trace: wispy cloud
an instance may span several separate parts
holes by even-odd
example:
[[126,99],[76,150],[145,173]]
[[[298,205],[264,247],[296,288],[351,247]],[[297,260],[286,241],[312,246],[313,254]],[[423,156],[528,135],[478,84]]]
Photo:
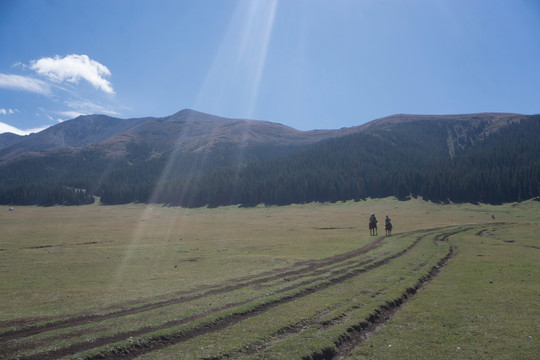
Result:
[[30,68],[50,80],[56,82],[61,82],[66,81],[74,83],[78,83],[82,79],[86,80],[96,88],[101,90],[109,94],[115,94],[111,84],[106,78],[111,76],[111,73],[107,67],[96,61],[91,59],[86,55],[71,54],[62,58],[57,55],[53,58],[47,57],[36,60],[30,61]]
[[14,90],[26,91],[49,96],[51,92],[49,84],[44,81],[32,77],[10,74],[4,74],[0,73],[0,87],[9,89]]
[[74,99],[65,101],[65,103],[71,110],[65,113],[72,113],[77,112],[79,115],[96,114],[96,113],[109,115],[118,117],[119,113],[109,108],[98,103],[86,100],[79,100]]
[[0,115],[9,115],[19,112],[19,110],[15,109],[8,109],[0,108]]
[[[73,119],[78,117],[78,116],[90,114],[88,112],[82,111],[84,112],[72,110],[67,110],[69,111],[65,111],[57,112],[58,115],[62,116],[62,119]],[[57,121],[60,122],[65,121],[60,119]]]

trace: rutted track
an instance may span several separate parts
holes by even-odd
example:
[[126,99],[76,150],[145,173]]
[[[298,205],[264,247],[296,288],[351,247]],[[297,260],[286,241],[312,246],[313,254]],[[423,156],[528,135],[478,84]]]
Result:
[[[220,284],[203,289],[176,293],[160,299],[154,299],[149,303],[130,303],[129,307],[119,304],[110,312],[98,315],[88,314],[83,314],[61,319],[51,319],[43,325],[27,325],[20,329],[6,332],[0,334],[0,344],[5,341],[37,334],[44,332],[91,323],[147,311],[159,308],[228,292],[252,285],[262,284],[291,276],[305,276],[313,272],[320,272],[324,269],[330,269],[338,266],[346,261],[365,254],[382,244],[383,237],[380,237],[360,249],[320,260],[300,262],[292,266],[254,276],[231,280],[225,284]],[[25,325],[32,321],[24,320]]]
[[[139,355],[184,342],[194,338],[219,331],[243,321],[265,313],[276,307],[314,294],[378,268],[389,263],[410,251],[426,238],[436,242],[445,240],[450,236],[469,229],[453,228],[448,230],[432,229],[394,235],[390,241],[408,241],[399,251],[392,253],[376,252],[384,243],[384,237],[378,237],[367,245],[356,250],[324,259],[303,262],[278,270],[264,273],[256,276],[234,279],[226,283],[203,289],[175,293],[165,297],[154,299],[150,302],[133,303],[127,308],[121,304],[104,314],[84,314],[62,319],[54,319],[43,325],[28,326],[0,334],[0,347],[11,354],[28,354],[18,358],[25,359],[54,359],[108,346],[113,349],[106,351],[96,351],[93,356],[101,358],[133,358]],[[148,313],[212,297],[229,296],[234,299],[234,293],[265,285],[265,291],[241,300],[225,302],[222,306],[206,308],[183,317],[162,322],[158,325],[142,326],[110,335],[101,336],[93,327],[111,320],[128,318],[132,316],[143,316]],[[44,342],[71,336],[72,333],[74,338],[65,345],[51,349],[42,346]],[[324,351],[312,358],[330,358],[337,353],[330,351],[323,357]],[[353,341],[344,340],[336,346],[343,347]],[[413,293],[417,290],[409,288],[401,298]],[[396,299],[394,308],[402,304],[403,300]],[[304,326],[318,319],[306,319]],[[92,337],[92,341],[80,340],[85,336]],[[124,342],[121,346],[112,345],[118,342]],[[446,254],[442,259],[448,259],[450,255]],[[427,279],[419,279],[420,285]],[[370,323],[376,323],[376,315]],[[294,325],[288,330],[294,333]],[[445,263],[440,260],[439,267]],[[163,336],[163,331],[170,332]],[[136,341],[127,341],[140,338]]]

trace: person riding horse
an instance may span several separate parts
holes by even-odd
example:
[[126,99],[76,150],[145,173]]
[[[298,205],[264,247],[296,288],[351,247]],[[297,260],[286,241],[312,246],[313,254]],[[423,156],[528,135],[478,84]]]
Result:
[[391,220],[387,214],[385,221],[385,226],[386,234],[387,236],[391,234],[392,227]]
[[377,220],[375,216],[375,214],[371,214],[369,221],[370,236],[371,235],[377,235]]

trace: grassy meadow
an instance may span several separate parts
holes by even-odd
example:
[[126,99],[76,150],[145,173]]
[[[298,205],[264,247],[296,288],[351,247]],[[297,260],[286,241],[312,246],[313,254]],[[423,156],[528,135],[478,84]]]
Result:
[[[244,359],[341,359],[459,359],[535,359],[540,352],[540,240],[540,202],[532,201],[497,206],[464,204],[439,205],[419,200],[400,202],[390,198],[355,202],[247,208],[230,207],[192,209],[136,204],[119,206],[43,207],[17,207],[12,211],[0,211],[0,358],[81,358]],[[371,212],[379,218],[379,235],[371,237],[366,225]],[[394,228],[392,237],[384,237],[384,215],[391,216]],[[398,305],[380,321],[374,321],[390,304]],[[429,273],[441,271],[427,281]]]

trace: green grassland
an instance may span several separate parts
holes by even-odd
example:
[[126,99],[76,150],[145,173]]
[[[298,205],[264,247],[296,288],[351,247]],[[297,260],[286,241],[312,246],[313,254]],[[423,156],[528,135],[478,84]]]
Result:
[[[540,202],[534,201],[501,205],[435,204],[418,200],[369,199],[365,201],[328,204],[317,203],[279,207],[192,209],[134,204],[120,206],[42,207],[18,207],[13,211],[0,211],[0,358],[50,359],[55,358],[234,359],[458,359],[535,359],[540,352],[540,330],[537,324],[540,314]],[[379,218],[379,236],[370,236],[366,221],[373,211]],[[388,214],[394,223],[393,236],[384,237],[383,219]]]

